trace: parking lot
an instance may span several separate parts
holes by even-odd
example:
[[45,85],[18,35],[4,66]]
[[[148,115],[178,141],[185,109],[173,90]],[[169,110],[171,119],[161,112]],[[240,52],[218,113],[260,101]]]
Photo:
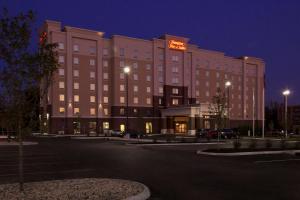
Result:
[[[38,145],[24,146],[25,181],[33,181],[87,177],[99,177],[129,179],[141,182],[150,188],[152,195],[151,199],[268,199],[300,199],[300,195],[298,191],[300,187],[299,178],[300,156],[285,155],[229,157],[214,157],[195,154],[196,150],[211,147],[215,144],[181,145],[177,146],[171,145],[140,145],[128,144],[122,141],[88,140],[74,140],[67,138],[41,138]],[[17,161],[18,150],[16,146],[0,146],[0,183],[16,182],[18,169]]]

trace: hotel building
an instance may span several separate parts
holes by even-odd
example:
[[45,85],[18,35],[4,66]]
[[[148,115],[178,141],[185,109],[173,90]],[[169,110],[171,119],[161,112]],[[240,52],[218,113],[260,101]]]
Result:
[[[263,118],[264,112],[264,82],[265,64],[262,59],[243,56],[238,58],[230,57],[221,52],[203,49],[194,44],[190,44],[188,38],[170,35],[166,35],[148,40],[118,35],[114,35],[110,38],[105,38],[102,32],[67,26],[62,27],[60,22],[46,21],[40,30],[48,35],[48,42],[57,43],[59,68],[54,75],[52,84],[49,89],[47,106],[43,100],[42,106],[49,116],[49,127],[50,133],[80,134],[97,133],[103,133],[109,130],[119,130],[124,131],[126,127],[126,118],[128,113],[128,130],[137,130],[146,133],[175,133],[194,134],[198,128],[215,128],[214,117],[211,113],[210,108],[213,96],[215,96],[218,88],[226,92],[229,104],[229,115],[230,121],[227,126],[236,127],[252,124],[253,119],[259,124]],[[130,73],[124,74],[124,66],[130,67]],[[232,84],[226,89],[225,84],[228,80]]]

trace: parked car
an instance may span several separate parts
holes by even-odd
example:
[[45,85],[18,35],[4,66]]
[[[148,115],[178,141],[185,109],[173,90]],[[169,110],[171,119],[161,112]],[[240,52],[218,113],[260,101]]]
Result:
[[129,134],[130,138],[141,138],[144,134],[141,132],[134,130],[128,130],[128,133],[126,134]]
[[112,130],[110,134],[110,136],[115,137],[123,137],[124,136],[124,132],[123,132],[119,130]]
[[237,136],[236,133],[231,129],[228,128],[220,130],[220,137],[225,139],[229,139],[234,138]]
[[198,129],[196,132],[196,137],[201,138],[207,137],[207,135],[209,131],[209,129]]
[[218,130],[208,130],[206,136],[206,138],[218,138],[218,132],[219,134]]

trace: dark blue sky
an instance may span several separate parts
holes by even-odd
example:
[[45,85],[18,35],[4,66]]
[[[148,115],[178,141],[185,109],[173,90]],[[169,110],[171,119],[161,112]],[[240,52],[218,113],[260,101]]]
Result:
[[12,13],[32,9],[38,13],[37,27],[46,19],[62,21],[64,25],[67,25],[103,31],[107,37],[113,34],[121,34],[129,36],[150,39],[166,33],[188,37],[201,48],[222,51],[231,56],[248,55],[263,58],[266,63],[267,88],[266,92],[267,100],[282,100],[281,91],[288,86],[293,92],[288,102],[295,104],[300,104],[300,65],[299,61],[300,55],[300,1],[294,0],[225,0],[172,0],[94,0],[76,1],[62,0],[0,0],[0,6],[7,6]]

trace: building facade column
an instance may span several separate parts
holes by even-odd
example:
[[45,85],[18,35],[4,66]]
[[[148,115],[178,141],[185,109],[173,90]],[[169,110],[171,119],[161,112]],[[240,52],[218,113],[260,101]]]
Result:
[[187,119],[189,120],[188,123],[188,135],[195,135],[196,134],[196,130],[195,127],[196,129],[195,124],[195,117],[194,116],[191,116]]

